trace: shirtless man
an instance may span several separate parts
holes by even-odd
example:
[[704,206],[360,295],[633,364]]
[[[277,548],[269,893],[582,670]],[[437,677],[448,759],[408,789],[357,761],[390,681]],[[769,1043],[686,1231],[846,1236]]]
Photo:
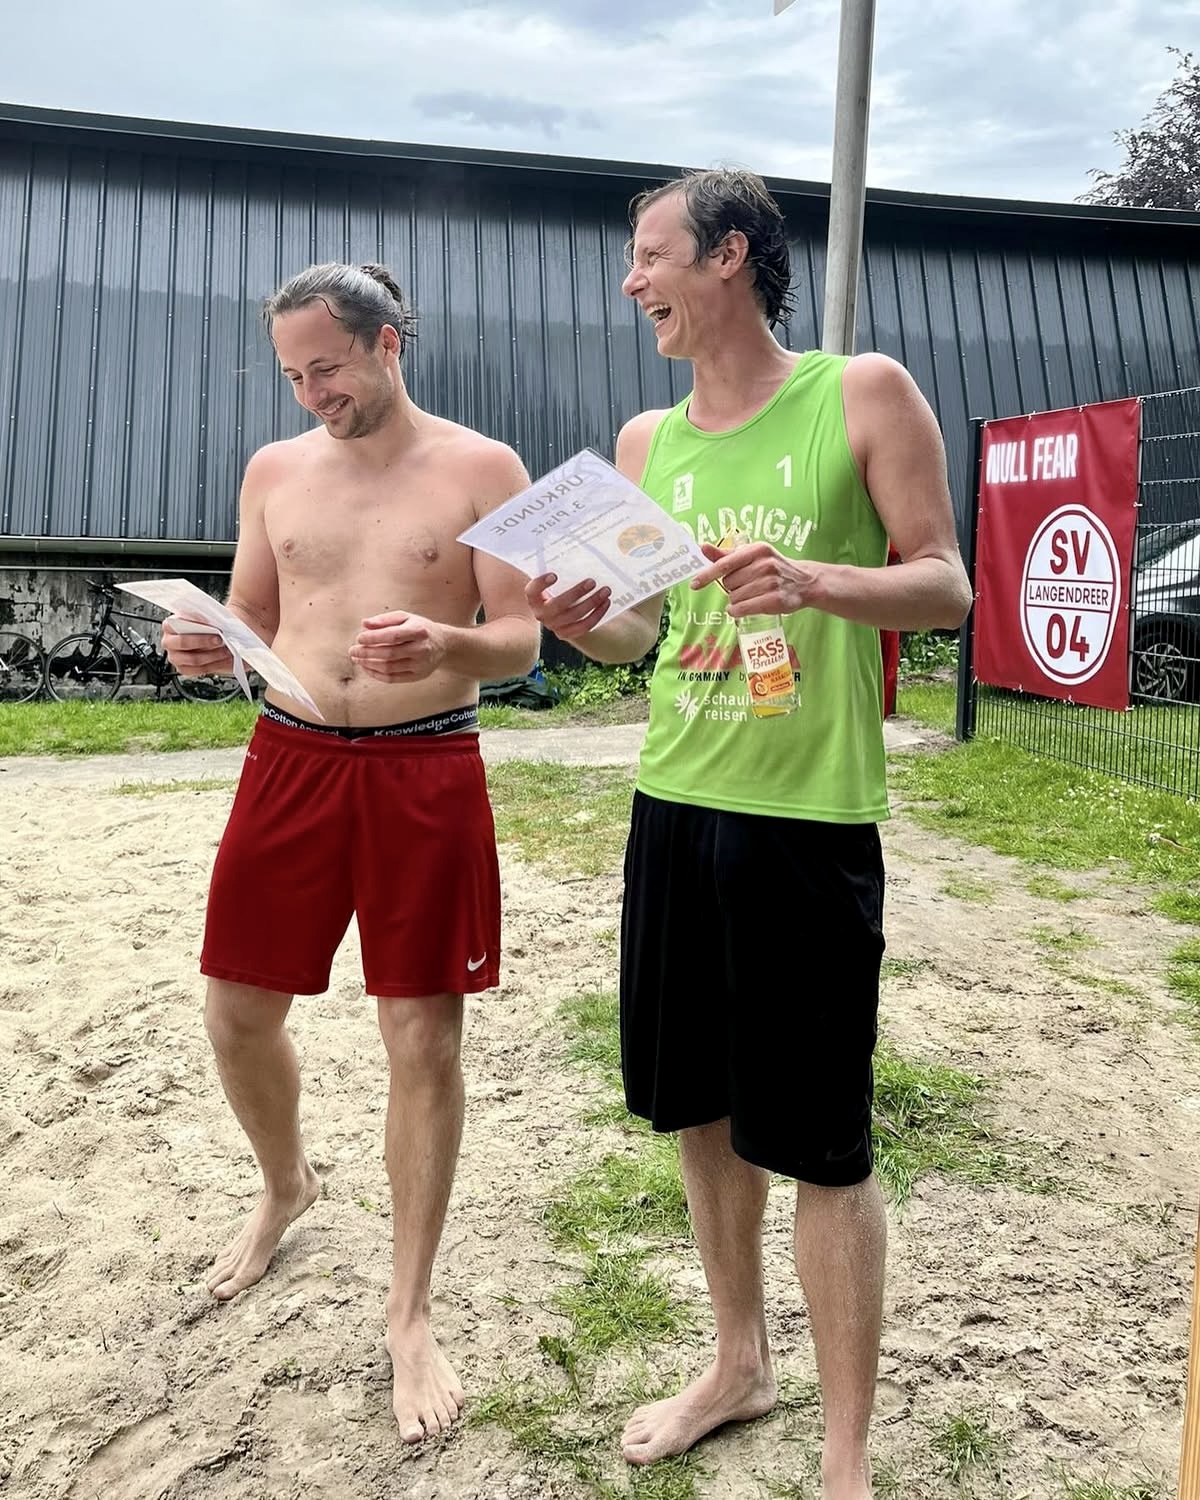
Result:
[[[393,1197],[394,1266],[386,1313],[395,1416],[403,1439],[412,1443],[448,1428],[462,1409],[463,1391],[430,1330],[430,1281],[458,1153],[464,1109],[460,1051],[463,995],[496,986],[499,974],[499,888],[493,825],[476,730],[479,682],[527,673],[537,656],[540,637],[518,572],[455,541],[464,529],[530,482],[512,449],[419,409],[407,393],[399,364],[414,318],[384,268],[325,264],[304,271],[268,299],[263,312],[285,379],[321,426],[256,452],[245,472],[228,606],[276,650],[314,698],[326,722],[314,725],[301,705],[271,690],[250,742],[236,798],[213,871],[200,969],[209,977],[205,1019],[225,1093],[260,1163],[266,1191],[244,1228],[217,1258],[207,1286],[226,1301],[262,1278],[286,1228],[314,1202],[321,1188],[301,1145],[297,1059],[284,1025],[294,994],[321,994],[352,912],[357,914],[367,992],[374,996],[391,1069],[384,1155]],[[175,667],[189,676],[232,669],[220,637],[178,632],[167,620],[162,641]]]

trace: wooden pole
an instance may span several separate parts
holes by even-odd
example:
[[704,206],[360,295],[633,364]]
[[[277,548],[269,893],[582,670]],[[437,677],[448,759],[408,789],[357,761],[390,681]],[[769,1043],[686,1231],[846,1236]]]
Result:
[[1191,1308],[1191,1328],[1178,1496],[1180,1500],[1200,1500],[1200,1290],[1200,1222],[1198,1222]]

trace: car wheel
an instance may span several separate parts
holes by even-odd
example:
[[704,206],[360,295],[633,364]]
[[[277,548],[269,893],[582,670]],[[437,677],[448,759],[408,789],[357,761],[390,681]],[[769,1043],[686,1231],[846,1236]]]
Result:
[[1196,643],[1185,629],[1162,625],[1148,628],[1139,635],[1134,652],[1132,678],[1132,689],[1134,697],[1153,702],[1175,703],[1191,701],[1196,677]]

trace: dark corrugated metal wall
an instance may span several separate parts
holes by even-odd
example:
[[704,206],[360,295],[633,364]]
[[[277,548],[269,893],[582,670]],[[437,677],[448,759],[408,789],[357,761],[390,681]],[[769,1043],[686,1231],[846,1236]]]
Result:
[[[0,141],[0,534],[221,542],[234,538],[239,475],[255,447],[310,425],[281,379],[256,319],[259,301],[285,277],[316,259],[380,260],[391,266],[421,313],[420,334],[404,365],[415,400],[513,444],[535,475],[586,443],[611,454],[615,430],[638,409],[675,402],[687,391],[688,371],[657,358],[651,332],[620,289],[628,193],[600,179],[547,174],[544,184],[501,168],[389,164],[378,174],[279,164],[279,153],[262,161]],[[1186,229],[1162,232],[1163,259],[1109,250],[1103,223],[1038,221],[1036,249],[1004,214],[964,226],[954,215],[871,206],[869,212],[858,347],[888,352],[907,364],[938,412],[945,433],[956,502],[962,503],[967,463],[967,419],[1200,384],[1200,258],[1182,259]],[[788,341],[796,348],[816,344],[823,272],[823,206],[802,196],[783,199],[793,225],[798,310]]]

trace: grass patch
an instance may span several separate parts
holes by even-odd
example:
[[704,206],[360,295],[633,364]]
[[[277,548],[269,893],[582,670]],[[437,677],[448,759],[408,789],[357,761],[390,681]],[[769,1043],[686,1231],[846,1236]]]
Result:
[[941,890],[944,895],[967,903],[987,905],[993,901],[995,892],[993,886],[989,883],[970,876],[952,876],[943,882]]
[[1049,1191],[1054,1183],[1037,1181],[1011,1154],[1001,1149],[990,1130],[976,1118],[975,1110],[985,1090],[983,1080],[944,1065],[915,1062],[896,1053],[886,1042],[880,1042],[875,1055],[874,1166],[882,1187],[899,1203],[907,1200],[917,1179],[933,1171],[979,1185],[1008,1183],[1031,1190]]
[[191,792],[226,791],[234,789],[237,784],[236,778],[197,778],[162,781],[141,780],[121,783],[110,789],[110,795],[147,797],[174,793]]
[[1200,1026],[1200,940],[1193,939],[1180,945],[1170,955],[1167,972],[1168,987],[1175,996],[1186,1003],[1192,1023]]
[[932,960],[926,959],[907,959],[886,957],[882,960],[881,971],[881,980],[903,978],[910,978],[933,967]]
[[1085,893],[1060,881],[1053,875],[1046,873],[1037,873],[1026,882],[1026,888],[1030,894],[1040,898],[1066,904],[1081,899]]
[[[1117,867],[1124,874],[1190,898],[1200,887],[1200,807],[1172,794],[1129,785],[1101,775],[1042,759],[997,741],[977,739],[941,753],[894,756],[891,763],[892,788],[906,801],[908,814],[919,824],[1019,859],[1043,870],[1091,870]],[[1194,910],[1190,900],[1175,898],[1177,910]]]
[[551,1201],[544,1216],[547,1227],[554,1242],[586,1250],[599,1248],[618,1238],[683,1237],[691,1232],[675,1137],[658,1135],[646,1140],[637,1155],[610,1155],[575,1179],[561,1196]]
[[1155,909],[1180,924],[1200,926],[1200,893],[1192,890],[1173,890],[1161,894],[1155,898],[1154,905]]
[[897,685],[897,713],[950,735],[954,733],[956,713],[956,684],[951,681],[935,681],[901,678]]
[[1063,955],[1079,951],[1094,945],[1094,941],[1089,934],[1074,928],[1065,931],[1045,926],[1039,926],[1031,931],[1030,936],[1039,949],[1045,953]]
[[1105,1480],[1080,1480],[1064,1474],[1061,1480],[1061,1494],[1064,1500],[1160,1500],[1161,1491],[1157,1485],[1138,1483],[1127,1486],[1116,1486]]
[[572,1343],[581,1351],[596,1356],[616,1348],[642,1349],[691,1327],[690,1310],[674,1299],[663,1279],[643,1269],[644,1253],[638,1250],[594,1254],[581,1282],[559,1288],[553,1296],[553,1306],[572,1322]]
[[613,993],[589,992],[566,999],[559,1008],[568,1045],[567,1058],[596,1070],[605,1084],[617,1089],[622,1088],[619,1026],[619,998]]
[[488,779],[499,841],[516,844],[523,860],[550,865],[558,874],[571,872],[588,876],[620,870],[627,838],[634,778],[631,770],[534,762],[508,761],[489,766]]
[[950,1418],[931,1440],[931,1448],[940,1461],[943,1472],[952,1481],[961,1482],[974,1468],[985,1468],[994,1472],[998,1467],[1004,1451],[1004,1440],[990,1430],[985,1418],[964,1413]]
[[117,754],[135,751],[167,751],[240,747],[249,738],[259,707],[241,698],[222,703],[195,703],[183,701],[123,700],[99,702],[0,704],[0,756]]
[[504,1384],[478,1399],[469,1409],[468,1423],[473,1426],[494,1425],[504,1428],[520,1452],[529,1457],[570,1470],[580,1480],[596,1482],[600,1473],[596,1451],[602,1439],[600,1434],[559,1429],[554,1420],[571,1411],[575,1404],[570,1394],[529,1383],[524,1385]]

